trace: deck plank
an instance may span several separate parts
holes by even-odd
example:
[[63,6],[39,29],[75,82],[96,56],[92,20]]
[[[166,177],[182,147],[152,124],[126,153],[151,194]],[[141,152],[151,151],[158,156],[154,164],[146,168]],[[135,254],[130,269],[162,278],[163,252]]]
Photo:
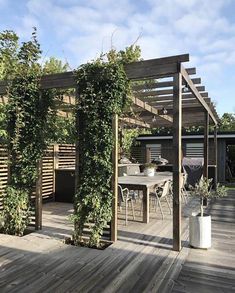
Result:
[[[168,212],[167,206],[163,205],[166,219],[162,220],[159,211],[151,210],[150,224],[141,223],[141,213],[136,208],[136,221],[130,220],[128,226],[124,225],[123,215],[119,216],[119,237],[118,241],[103,251],[81,247],[75,247],[63,244],[62,239],[72,233],[72,226],[67,217],[71,212],[71,205],[47,204],[44,209],[44,221],[45,225],[42,231],[38,231],[23,237],[18,237],[3,235],[0,239],[0,292],[15,292],[20,293],[35,292],[100,292],[104,293],[117,292],[171,292],[173,287],[173,292],[222,292],[228,292],[234,289],[234,262],[235,222],[220,221],[221,217],[225,220],[230,220],[233,216],[233,201],[230,196],[222,203],[214,202],[215,210],[211,209],[213,215],[213,248],[209,251],[193,250],[188,247],[188,221],[187,217],[196,206],[195,201],[191,200],[183,210],[182,229],[183,248],[180,253],[171,250],[172,246],[172,217]],[[218,212],[224,208],[222,215]]]
[[229,190],[227,198],[219,199],[212,202],[208,208],[208,210],[212,216],[212,248],[207,250],[194,249],[190,249],[190,253],[188,255],[177,280],[175,280],[172,292],[200,292],[204,293],[208,292],[212,293],[221,292],[235,292],[235,190]]

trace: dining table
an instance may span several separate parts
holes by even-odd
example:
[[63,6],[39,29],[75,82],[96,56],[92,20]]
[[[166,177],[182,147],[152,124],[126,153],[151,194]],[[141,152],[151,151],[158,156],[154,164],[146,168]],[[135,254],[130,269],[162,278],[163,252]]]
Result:
[[149,207],[149,197],[150,191],[154,189],[156,186],[160,185],[166,181],[168,180],[172,180],[172,172],[167,171],[165,172],[155,172],[154,176],[145,176],[144,173],[139,173],[134,175],[130,175],[118,177],[118,184],[122,186],[123,188],[127,188],[130,190],[141,190],[143,193],[143,222],[145,223],[149,223],[150,214]]

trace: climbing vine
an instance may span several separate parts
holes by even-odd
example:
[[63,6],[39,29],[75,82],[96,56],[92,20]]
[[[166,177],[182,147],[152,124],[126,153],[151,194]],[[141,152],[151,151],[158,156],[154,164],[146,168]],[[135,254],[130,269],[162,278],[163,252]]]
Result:
[[81,129],[79,129],[79,142],[82,152],[79,156],[79,164],[83,167],[79,169],[79,186],[75,198],[75,207],[74,218],[75,226],[74,239],[76,244],[81,243],[85,224],[90,224],[91,234],[89,240],[88,245],[93,246],[99,246],[102,233],[104,228],[111,219],[112,215],[112,204],[113,194],[111,190],[111,181],[113,172],[112,159],[111,159],[114,141],[112,127],[112,118],[114,114],[121,114],[130,104],[128,97],[130,90],[130,86],[124,70],[123,62],[114,58],[107,63],[102,59],[83,65],[77,70],[76,74],[79,96],[77,112],[80,122]]
[[6,233],[19,235],[23,234],[30,220],[31,200],[30,200],[32,193],[35,189],[36,180],[38,176],[37,167],[39,161],[47,145],[46,135],[47,123],[49,116],[53,114],[53,96],[51,91],[40,91],[39,87],[39,83],[41,75],[41,69],[38,63],[40,56],[40,46],[36,37],[36,28],[32,34],[31,40],[23,43],[17,52],[17,65],[13,74],[12,72],[12,81],[8,89],[8,102],[6,111],[7,125],[7,142],[9,154],[9,163],[10,173],[8,185],[6,189],[6,195],[3,200],[3,209],[2,216],[4,224],[3,229]]

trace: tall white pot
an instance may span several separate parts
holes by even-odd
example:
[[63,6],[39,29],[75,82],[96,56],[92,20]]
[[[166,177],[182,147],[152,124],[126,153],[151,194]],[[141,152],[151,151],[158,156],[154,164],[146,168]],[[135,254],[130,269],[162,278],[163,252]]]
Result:
[[189,222],[189,241],[191,246],[197,248],[207,249],[211,247],[211,216],[206,214],[202,216],[201,216],[195,213],[193,213],[191,217],[190,215]]

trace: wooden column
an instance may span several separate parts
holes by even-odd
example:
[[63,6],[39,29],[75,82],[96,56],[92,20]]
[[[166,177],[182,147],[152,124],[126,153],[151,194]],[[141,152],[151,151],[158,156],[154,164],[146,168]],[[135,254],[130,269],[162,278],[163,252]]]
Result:
[[145,159],[146,163],[150,163],[151,158],[151,154],[150,149],[149,147],[146,147]]
[[53,161],[54,168],[53,177],[54,175],[53,180],[53,195],[55,199],[55,183],[56,169],[58,169],[58,160],[59,146],[58,144],[54,144],[53,148],[53,152],[54,162]]
[[209,139],[209,113],[207,112],[205,112],[204,130],[204,161],[203,176],[207,178],[208,178],[208,155]]
[[112,157],[113,167],[112,187],[113,193],[112,211],[111,230],[111,241],[117,241],[117,214],[118,194],[118,115],[114,113],[113,117],[112,124],[114,140],[114,144]]
[[35,229],[38,230],[42,229],[42,159],[41,159],[38,164],[38,177],[36,183],[36,188],[35,205]]
[[173,250],[177,251],[181,251],[181,192],[180,183],[181,179],[182,159],[181,157],[182,153],[181,149],[182,115],[182,87],[181,89],[182,81],[182,76],[180,72],[173,76]]
[[217,126],[215,126],[214,129],[214,163],[216,167],[215,166],[215,171],[214,186],[216,190],[216,188],[218,179],[217,178],[217,155],[218,157],[217,150]]

